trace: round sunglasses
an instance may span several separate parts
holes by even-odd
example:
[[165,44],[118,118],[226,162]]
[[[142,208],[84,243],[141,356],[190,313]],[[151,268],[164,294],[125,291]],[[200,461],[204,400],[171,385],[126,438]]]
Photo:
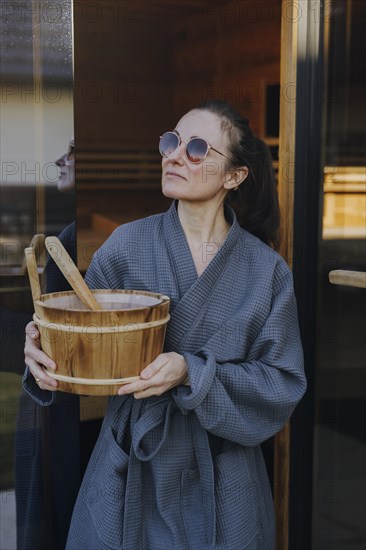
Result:
[[230,160],[227,156],[211,146],[204,138],[194,137],[187,141],[181,139],[179,135],[171,130],[163,134],[160,138],[159,147],[159,151],[162,156],[166,158],[170,156],[180,145],[182,142],[186,144],[185,152],[188,160],[192,163],[195,164],[201,163],[206,157],[210,149]]

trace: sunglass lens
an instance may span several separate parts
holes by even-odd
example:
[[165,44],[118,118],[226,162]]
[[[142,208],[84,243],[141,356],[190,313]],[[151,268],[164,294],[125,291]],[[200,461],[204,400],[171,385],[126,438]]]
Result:
[[193,163],[198,163],[202,161],[206,157],[208,150],[208,145],[206,141],[200,138],[194,138],[189,141],[186,149],[186,153],[189,160]]
[[175,133],[171,132],[166,132],[160,139],[159,147],[159,151],[162,156],[164,157],[168,157],[177,147],[179,143],[179,139],[177,135]]

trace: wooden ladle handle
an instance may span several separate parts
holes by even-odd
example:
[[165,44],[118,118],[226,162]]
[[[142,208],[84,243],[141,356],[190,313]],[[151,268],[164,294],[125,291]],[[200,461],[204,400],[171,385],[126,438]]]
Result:
[[52,236],[45,239],[46,248],[49,253],[82,302],[93,310],[99,310],[103,309],[89,289],[84,280],[77,267],[60,241],[57,237]]

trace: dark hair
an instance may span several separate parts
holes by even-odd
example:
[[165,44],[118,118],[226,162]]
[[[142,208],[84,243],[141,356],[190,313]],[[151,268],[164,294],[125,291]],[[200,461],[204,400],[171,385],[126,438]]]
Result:
[[226,201],[234,210],[237,216],[239,224],[245,229],[256,236],[264,242],[274,248],[278,248],[278,234],[280,218],[278,196],[271,154],[266,144],[254,136],[250,128],[248,119],[242,117],[236,109],[229,103],[222,100],[217,99],[206,101],[195,108],[201,110],[206,110],[217,115],[221,120],[221,126],[223,131],[227,132],[231,143],[230,156],[233,168],[247,166],[249,170],[248,176],[239,186],[238,190],[231,190],[226,197]]

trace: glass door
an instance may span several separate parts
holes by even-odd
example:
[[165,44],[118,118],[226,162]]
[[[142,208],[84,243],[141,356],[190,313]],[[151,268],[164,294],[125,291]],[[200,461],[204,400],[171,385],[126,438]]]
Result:
[[365,548],[366,490],[365,404],[366,392],[366,361],[364,339],[366,324],[366,220],[365,216],[366,174],[365,142],[366,124],[364,95],[365,89],[365,43],[364,36],[366,4],[357,0],[335,0],[320,2],[299,1],[295,25],[296,75],[292,82],[296,82],[295,115],[296,125],[294,155],[294,211],[293,268],[309,390],[292,417],[289,498],[289,549],[301,550],[360,550]]
[[[365,135],[366,123],[364,93],[365,89],[365,3],[355,0],[338,0],[326,3],[324,21],[324,82],[322,147],[323,151],[323,186],[321,200],[321,226],[318,261],[317,340],[315,391],[315,408],[313,482],[312,549],[317,550],[333,549],[342,550],[361,550],[366,545],[366,434],[365,430],[366,362],[364,339],[366,332],[366,256],[365,252],[366,222],[366,180]],[[333,280],[342,284],[330,284],[329,271]],[[343,278],[333,271],[344,270]],[[352,278],[352,271],[361,272]]]
[[[0,548],[13,550],[17,547],[42,547],[27,535],[26,520],[34,532],[43,528],[40,522],[41,510],[50,508],[41,485],[41,476],[36,477],[35,468],[41,468],[40,446],[41,410],[22,390],[21,378],[25,368],[24,355],[25,326],[32,319],[33,303],[24,262],[24,248],[41,240],[32,238],[36,235],[59,235],[75,218],[75,205],[72,173],[73,153],[73,79],[72,56],[72,0],[60,0],[56,2],[41,2],[29,0],[25,2],[2,2],[0,9],[1,62],[0,73],[1,80],[0,187],[1,200],[0,215],[0,343],[1,351],[0,394]],[[27,496],[34,499],[28,508]],[[44,277],[43,281],[45,290],[49,281]]]

